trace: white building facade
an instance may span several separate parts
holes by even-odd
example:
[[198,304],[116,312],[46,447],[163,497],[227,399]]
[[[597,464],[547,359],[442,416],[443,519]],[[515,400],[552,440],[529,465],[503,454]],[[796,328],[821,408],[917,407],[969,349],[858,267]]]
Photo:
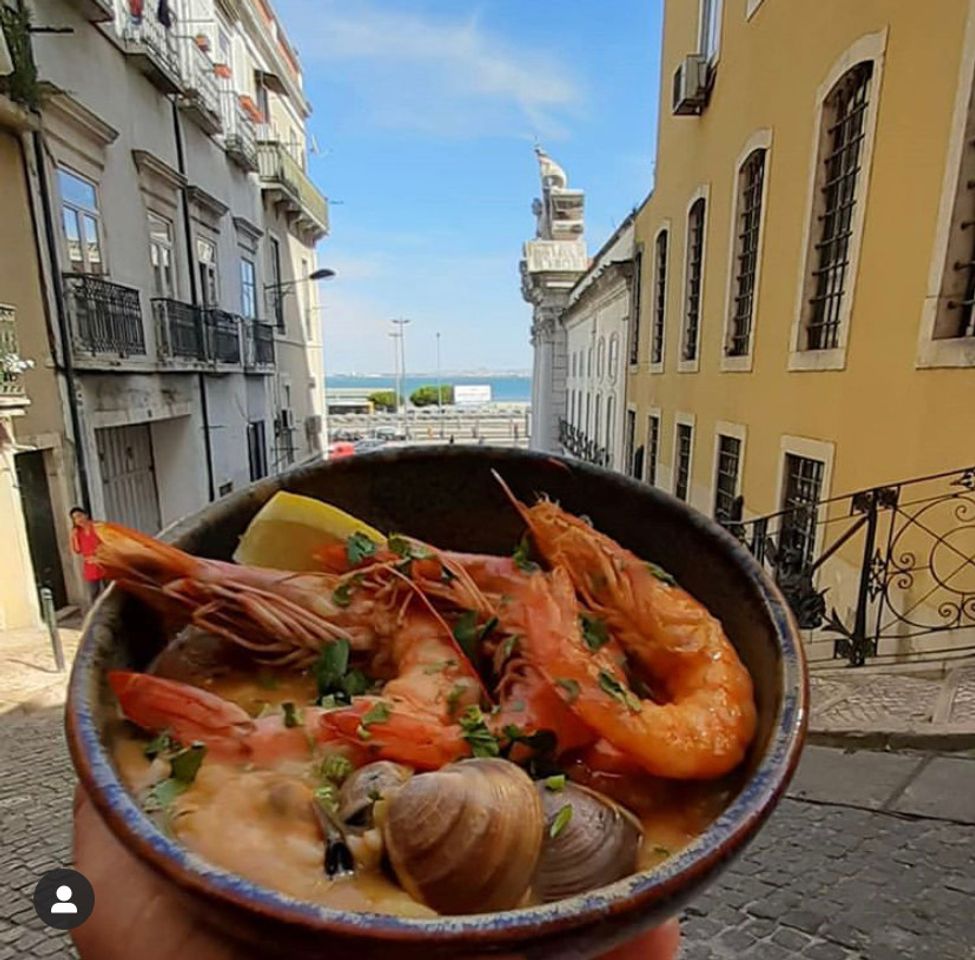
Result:
[[308,176],[305,124],[310,111],[297,58],[269,4],[261,0],[32,0],[34,24],[67,28],[65,33],[33,33],[33,51],[43,92],[38,129],[24,138],[47,297],[45,316],[17,317],[23,353],[36,361],[26,379],[29,395],[39,398],[15,424],[18,448],[42,454],[63,580],[59,602],[78,598],[77,570],[67,550],[67,511],[74,502],[88,506],[93,515],[152,532],[253,480],[323,455],[324,371],[318,290],[308,278],[317,269],[316,244],[328,231],[328,203]]
[[587,269],[588,261],[584,236],[584,192],[569,187],[565,171],[540,148],[536,148],[540,174],[542,196],[532,204],[536,219],[536,238],[524,245],[520,267],[523,297],[533,308],[531,334],[533,350],[532,419],[530,443],[531,449],[554,452],[561,450],[559,432],[566,408],[567,351],[566,334],[561,318],[573,286]]
[[627,435],[627,425],[632,423],[625,410],[625,375],[633,297],[634,269],[634,234],[632,214],[594,258],[589,269],[572,289],[560,321],[565,330],[567,355],[566,405],[560,432],[562,451],[612,469],[625,470],[632,455],[633,434]]

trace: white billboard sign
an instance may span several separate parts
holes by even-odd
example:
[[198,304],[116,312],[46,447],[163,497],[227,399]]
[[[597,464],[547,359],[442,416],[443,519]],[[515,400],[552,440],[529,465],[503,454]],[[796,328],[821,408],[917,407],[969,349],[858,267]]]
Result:
[[490,384],[477,385],[466,384],[454,386],[454,403],[460,405],[469,405],[490,403],[492,398],[492,389]]

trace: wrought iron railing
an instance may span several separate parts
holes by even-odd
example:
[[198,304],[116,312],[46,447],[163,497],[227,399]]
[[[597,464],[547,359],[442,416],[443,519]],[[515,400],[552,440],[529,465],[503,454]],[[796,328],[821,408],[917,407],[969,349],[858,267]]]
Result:
[[[896,656],[902,650],[931,656],[975,651],[975,466],[798,505],[774,514],[745,521],[731,520],[724,523],[775,577],[802,628],[834,636],[833,655],[859,667],[871,658]],[[916,641],[939,634],[947,638],[943,648],[927,643],[920,649]]]
[[240,319],[237,315],[218,309],[203,310],[205,328],[207,332],[207,344],[209,357],[212,361],[227,364],[241,364],[240,331]]
[[280,142],[259,142],[258,147],[259,173],[262,181],[281,186],[301,208],[304,213],[313,220],[322,231],[327,233],[329,228],[328,203],[326,199],[312,182],[299,163]]
[[[129,11],[125,10],[122,31],[125,40],[141,47],[150,58],[176,80],[181,80],[179,42],[171,27],[164,25],[159,16],[162,6],[151,2],[145,4],[138,17]],[[167,5],[167,11],[172,8]]]
[[197,307],[177,300],[165,298],[153,298],[152,307],[155,319],[160,353],[170,357],[205,361],[207,357],[206,344],[202,313]]
[[256,125],[241,104],[239,94],[227,85],[220,93],[222,122],[225,140],[225,148],[232,159],[248,171],[258,171],[258,158]]
[[0,402],[27,399],[21,373],[33,364],[20,358],[14,308],[0,303]]
[[97,275],[70,273],[64,275],[66,301],[74,341],[80,350],[93,354],[112,354],[122,357],[146,354],[145,335],[139,291],[107,280]]
[[176,40],[178,45],[180,70],[183,81],[183,101],[194,104],[198,110],[206,114],[209,118],[208,126],[212,129],[219,129],[222,116],[221,96],[213,64],[209,56],[199,45],[195,37],[185,36],[178,36]]
[[565,451],[577,458],[601,467],[610,467],[610,452],[605,448],[600,446],[580,429],[574,426],[565,419],[559,419],[559,441]]
[[250,369],[273,366],[275,360],[274,341],[274,329],[271,324],[253,319],[244,319],[244,323],[246,339],[245,366]]
[[0,74],[0,93],[28,108],[36,109],[40,103],[37,69],[33,58],[30,28],[31,22],[30,13],[26,5],[10,5],[2,4],[0,8],[0,29],[12,63],[12,70]]

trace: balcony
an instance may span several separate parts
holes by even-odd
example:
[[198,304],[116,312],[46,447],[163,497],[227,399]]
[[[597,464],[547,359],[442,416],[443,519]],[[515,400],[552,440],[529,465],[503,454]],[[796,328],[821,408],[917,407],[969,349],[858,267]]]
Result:
[[315,186],[297,161],[281,143],[266,141],[258,144],[259,170],[262,186],[292,219],[297,230],[310,234],[316,240],[327,234],[329,229],[328,202]]
[[245,318],[244,323],[246,346],[244,363],[245,369],[251,372],[273,372],[275,359],[274,342],[274,328],[271,324],[261,321]]
[[239,366],[241,362],[240,321],[236,315],[222,310],[201,307],[168,298],[153,298],[152,304],[157,330],[160,356],[170,360],[197,361],[201,363]]
[[92,356],[103,355],[120,359],[146,355],[145,336],[139,290],[113,283],[99,276],[69,273],[64,275],[65,295],[75,353],[86,353]]
[[181,36],[177,38],[182,82],[182,93],[179,106],[208,134],[216,134],[222,130],[222,111],[221,96],[212,61],[206,52],[200,47],[195,38],[187,36]]
[[574,457],[597,466],[608,468],[610,464],[610,452],[605,448],[601,447],[593,440],[587,437],[583,431],[575,427],[563,418],[559,420],[559,441],[565,451]]
[[176,94],[182,92],[182,79],[180,53],[180,39],[172,31],[171,27],[164,26],[158,19],[156,3],[148,3],[144,5],[143,15],[138,19],[125,10],[124,14],[125,20],[121,32],[126,54],[143,74],[164,94]]
[[254,121],[241,104],[239,95],[230,88],[221,91],[220,95],[225,149],[230,159],[247,172],[257,172],[259,168],[256,127]]
[[16,331],[14,307],[0,304],[0,410],[7,408],[18,408],[26,406],[28,402],[22,378],[23,372],[33,364],[21,358],[19,352],[19,345]]
[[112,21],[115,16],[112,0],[72,0],[72,4],[87,21],[94,23]]

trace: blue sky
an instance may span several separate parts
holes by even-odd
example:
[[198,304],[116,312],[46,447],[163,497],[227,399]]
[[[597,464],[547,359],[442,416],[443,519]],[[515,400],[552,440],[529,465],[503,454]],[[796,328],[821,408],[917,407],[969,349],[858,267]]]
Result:
[[393,368],[390,317],[408,316],[407,367],[414,372],[434,369],[436,331],[441,332],[443,370],[529,368],[529,308],[520,297],[518,267],[521,244],[533,234],[532,199],[538,192],[538,173],[532,150],[535,137],[567,171],[571,185],[586,190],[587,243],[592,254],[651,186],[657,107],[661,0],[616,0],[603,4],[513,0],[277,0],[276,7],[303,60],[306,90],[315,108],[309,125],[320,152],[311,158],[311,174],[331,200],[332,233],[320,246],[319,261],[338,270],[338,277],[321,286],[328,372],[387,372]]

